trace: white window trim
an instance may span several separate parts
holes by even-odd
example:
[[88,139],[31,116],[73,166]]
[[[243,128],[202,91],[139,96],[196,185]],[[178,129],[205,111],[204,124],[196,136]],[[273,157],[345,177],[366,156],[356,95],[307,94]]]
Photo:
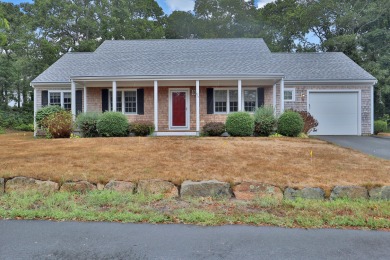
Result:
[[295,102],[296,98],[295,92],[295,88],[284,88],[285,93],[287,91],[291,91],[292,93],[292,99],[286,99],[284,96],[284,101],[287,102]]
[[[137,89],[119,89],[121,90],[117,90],[117,92],[121,92],[121,99],[122,107],[122,111],[118,111],[116,112],[121,112],[122,114],[129,115],[138,115],[138,104]],[[128,91],[136,92],[136,112],[125,112],[125,97],[124,92],[130,92]],[[108,111],[112,111],[111,96],[112,98],[112,89],[110,89],[109,91],[108,100],[109,108],[110,110]]]
[[[230,98],[229,91],[236,91],[239,89],[232,87],[234,88],[213,88],[213,110],[214,114],[227,114],[231,113],[230,110]],[[226,112],[216,112],[215,109],[215,91],[217,90],[222,90],[227,91],[227,107]],[[256,96],[256,101],[255,99],[256,105],[256,109],[258,106],[258,98],[257,87],[242,87],[242,89],[241,94],[242,92],[241,99],[241,111],[245,111],[244,108],[245,108],[244,97],[244,91],[247,90],[255,90]],[[247,112],[250,113],[254,113],[254,111],[250,111],[252,112]]]
[[[50,94],[53,93],[60,93],[60,103],[61,103],[60,105],[63,109],[64,107],[64,93],[68,93],[71,94],[71,91],[67,90],[49,90],[48,93],[48,105],[51,106],[52,104],[50,102]],[[73,101],[71,98],[71,105]]]

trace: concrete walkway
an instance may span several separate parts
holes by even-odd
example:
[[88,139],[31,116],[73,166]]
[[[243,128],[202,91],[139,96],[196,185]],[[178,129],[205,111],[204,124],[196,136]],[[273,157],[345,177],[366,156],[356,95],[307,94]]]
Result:
[[183,225],[161,225],[139,224],[61,222],[39,221],[18,221],[0,220],[0,259],[97,259],[234,259],[389,259],[390,232],[324,229],[317,230],[293,229],[266,227],[236,226],[206,227]]
[[333,143],[340,146],[354,149],[359,151],[373,156],[390,160],[390,138],[383,137],[363,136],[316,136],[316,138]]

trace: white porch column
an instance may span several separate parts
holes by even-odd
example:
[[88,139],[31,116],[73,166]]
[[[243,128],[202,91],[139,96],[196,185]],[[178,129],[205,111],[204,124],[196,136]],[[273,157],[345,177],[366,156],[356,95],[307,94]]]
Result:
[[34,137],[36,136],[37,128],[36,120],[37,106],[37,90],[32,84],[32,86],[34,89]]
[[274,113],[276,116],[276,107],[277,99],[276,95],[277,97],[277,93],[276,82],[273,86],[273,103]]
[[117,110],[117,85],[116,81],[113,81],[112,84],[112,111],[116,112]]
[[371,134],[374,134],[374,103],[375,99],[374,94],[374,85],[372,85],[371,88]]
[[196,131],[199,132],[200,132],[200,90],[200,83],[198,79],[196,82]]
[[154,118],[155,130],[157,133],[158,129],[158,81],[156,81],[158,80],[154,81]]
[[84,113],[88,112],[87,111],[87,88],[88,87],[84,86]]
[[280,108],[280,113],[281,115],[284,111],[284,78],[282,78],[280,82],[280,97],[281,101]]
[[71,112],[73,116],[73,119],[75,119],[76,115],[76,83],[73,81],[71,81]]
[[242,111],[242,80],[238,80],[238,111]]

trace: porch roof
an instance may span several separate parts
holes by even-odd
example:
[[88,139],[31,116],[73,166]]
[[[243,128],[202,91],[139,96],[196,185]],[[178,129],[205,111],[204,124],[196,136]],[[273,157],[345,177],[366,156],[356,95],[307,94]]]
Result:
[[262,39],[226,39],[196,40],[144,40],[122,41],[105,41],[94,53],[67,53],[35,79],[31,83],[63,83],[68,82],[72,79],[89,79],[116,78],[138,79],[167,78],[171,79],[208,78],[262,78],[280,78],[284,76],[286,81],[293,80],[313,81],[318,80],[374,80],[376,79],[342,53],[321,53],[299,54],[271,53]]

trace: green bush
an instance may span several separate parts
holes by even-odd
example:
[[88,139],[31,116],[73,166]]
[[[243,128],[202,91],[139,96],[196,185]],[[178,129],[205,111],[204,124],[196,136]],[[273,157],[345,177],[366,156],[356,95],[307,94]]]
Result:
[[26,107],[16,108],[17,107],[11,108],[7,108],[0,110],[0,126],[4,128],[16,129],[18,126],[25,125],[33,124],[33,111],[30,107],[32,106],[28,106],[26,102]]
[[268,136],[273,132],[274,132],[277,121],[277,120],[274,113],[274,108],[271,106],[262,106],[258,108],[257,108],[254,114],[254,119],[255,123],[254,134],[258,136]]
[[4,128],[0,126],[0,134],[5,134],[5,129]]
[[34,124],[22,124],[13,128],[20,131],[26,131],[33,132],[34,130]]
[[135,135],[136,136],[147,136],[153,134],[155,127],[153,122],[149,121],[135,121],[129,124],[129,131]]
[[47,106],[38,110],[36,114],[36,123],[38,127],[46,127],[42,124],[44,120],[44,119],[50,115],[55,114],[55,113],[65,111],[64,109],[59,106]]
[[90,112],[86,112],[88,113],[80,113],[77,117],[76,122],[76,126],[81,132],[83,137],[98,137],[99,135],[97,128],[97,123],[100,118],[102,114],[100,113]]
[[208,122],[210,123],[206,123],[203,127],[203,132],[202,130],[203,135],[208,136],[220,136],[225,132],[226,128],[225,124],[221,122]]
[[44,125],[48,135],[53,138],[69,138],[71,135],[73,128],[73,115],[68,111],[59,111],[59,112],[51,114],[45,117],[42,122],[42,125]]
[[226,131],[232,136],[250,136],[253,134],[254,128],[254,120],[252,116],[249,113],[245,112],[236,112],[228,115],[226,122]]
[[375,121],[374,122],[374,134],[377,134],[381,132],[386,132],[387,130],[387,122],[383,120],[377,120]]
[[304,121],[300,114],[296,112],[292,111],[285,111],[280,117],[278,121],[278,133],[285,136],[296,137],[303,131],[304,125]]
[[119,112],[106,112],[102,114],[97,122],[97,130],[100,136],[107,137],[119,137],[128,136],[129,128],[129,124],[126,116]]

